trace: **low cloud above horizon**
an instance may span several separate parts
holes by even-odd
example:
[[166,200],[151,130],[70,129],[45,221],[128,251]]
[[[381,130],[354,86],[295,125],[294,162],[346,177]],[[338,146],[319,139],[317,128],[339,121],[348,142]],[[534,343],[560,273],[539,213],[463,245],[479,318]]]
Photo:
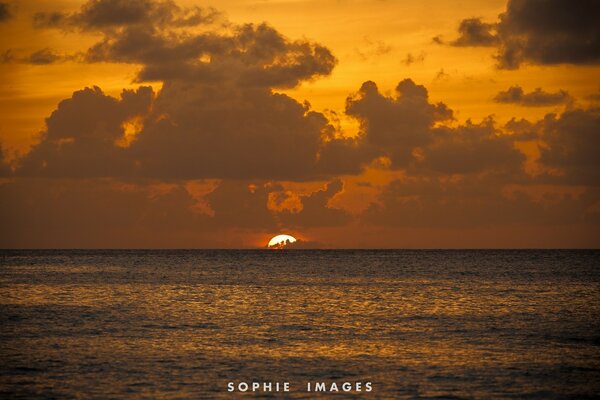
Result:
[[[497,49],[496,58],[512,83],[490,93],[487,117],[472,119],[429,89],[444,83],[418,81],[405,70],[395,78],[395,86],[379,86],[375,76],[361,76],[339,96],[344,108],[318,108],[294,95],[294,90],[333,78],[346,57],[317,40],[292,38],[268,23],[235,23],[217,8],[154,0],[90,0],[70,10],[31,10],[26,19],[35,35],[58,33],[63,37],[86,36],[85,46],[57,49],[43,45],[29,52],[3,43],[4,69],[54,68],[57,64],[98,66],[115,65],[133,71],[132,84],[117,93],[103,89],[105,77],[63,96],[46,118],[42,130],[24,151],[0,145],[0,213],[4,222],[0,234],[1,247],[262,247],[274,233],[290,232],[302,242],[321,247],[594,247],[600,246],[600,107],[596,101],[581,97],[569,87],[530,86],[524,76],[529,64],[545,64],[557,69],[573,64],[586,64],[591,77],[598,77],[598,61],[597,26],[588,24],[587,14],[596,4],[585,2],[578,8],[558,2],[533,20],[524,19],[538,1],[509,1],[498,23],[485,23],[474,17],[461,21],[458,38],[448,44],[460,53],[473,46]],[[15,25],[24,19],[16,3],[0,3],[0,23]],[[539,34],[562,36],[565,46],[578,41],[581,45],[567,55],[558,44],[539,43]],[[424,50],[399,48],[397,64],[411,69],[406,54],[424,54]],[[418,63],[432,62],[432,49],[449,50],[428,41],[430,48]],[[498,121],[495,107],[509,107],[513,117]],[[379,56],[391,58],[395,44]],[[490,56],[488,68],[492,75],[497,66]],[[553,25],[555,15],[565,16]],[[369,62],[363,54],[357,63]]]

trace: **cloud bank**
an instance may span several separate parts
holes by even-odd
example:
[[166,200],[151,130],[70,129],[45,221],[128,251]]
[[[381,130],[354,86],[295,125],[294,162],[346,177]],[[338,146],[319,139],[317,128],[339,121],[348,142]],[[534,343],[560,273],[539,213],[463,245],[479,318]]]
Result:
[[574,3],[567,0],[509,0],[504,13],[500,14],[497,22],[485,23],[479,18],[464,19],[459,26],[459,37],[449,44],[456,46],[485,46],[497,48],[496,58],[499,67],[505,69],[517,69],[523,64],[553,65],[558,64],[600,64],[600,27],[596,20],[600,12],[600,4],[592,0],[585,0]]
[[[90,0],[74,13],[49,12],[36,14],[33,22],[38,29],[59,29],[67,33],[93,33],[98,40],[77,57],[44,49],[18,61],[44,65],[60,61],[61,56],[80,63],[106,62],[136,65],[138,88],[124,90],[117,96],[108,95],[98,86],[82,88],[60,102],[47,118],[37,143],[26,154],[8,163],[0,146],[0,210],[5,226],[0,233],[0,243],[7,247],[217,247],[258,246],[243,240],[250,235],[284,230],[317,232],[329,237],[350,237],[353,229],[462,229],[522,224],[536,226],[584,226],[579,232],[597,231],[600,215],[600,108],[579,108],[566,91],[548,92],[540,88],[527,93],[518,85],[497,94],[495,101],[526,106],[569,105],[563,112],[536,120],[514,119],[502,127],[492,117],[458,124],[453,110],[443,102],[431,102],[427,88],[406,77],[389,94],[367,79],[347,97],[344,113],[359,124],[357,135],[347,136],[328,115],[277,91],[331,74],[338,60],[326,46],[307,39],[292,40],[267,24],[234,25],[213,9],[179,7],[171,1]],[[511,1],[498,24],[487,24],[472,18],[463,23],[455,46],[495,46],[504,51],[509,42],[508,28],[521,25],[519,62],[546,62],[546,58],[527,53],[558,5],[526,22],[530,2]],[[367,206],[358,211],[347,206],[345,199],[359,197],[368,192]],[[303,243],[319,243],[327,245],[321,237],[307,237]]]

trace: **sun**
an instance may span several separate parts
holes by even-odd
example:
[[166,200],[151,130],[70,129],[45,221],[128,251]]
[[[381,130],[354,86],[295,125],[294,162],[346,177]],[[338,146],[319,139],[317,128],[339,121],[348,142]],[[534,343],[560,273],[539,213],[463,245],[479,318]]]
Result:
[[286,246],[291,243],[293,243],[297,241],[293,236],[285,234],[281,234],[271,238],[268,244],[269,249],[270,248],[282,248]]

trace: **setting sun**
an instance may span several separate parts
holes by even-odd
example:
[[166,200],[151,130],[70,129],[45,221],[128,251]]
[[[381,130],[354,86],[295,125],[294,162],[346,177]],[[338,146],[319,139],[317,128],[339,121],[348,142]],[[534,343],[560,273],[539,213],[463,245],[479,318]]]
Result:
[[297,240],[293,236],[285,234],[281,234],[271,238],[268,244],[268,248],[274,247],[281,248],[286,246],[287,244],[296,242]]

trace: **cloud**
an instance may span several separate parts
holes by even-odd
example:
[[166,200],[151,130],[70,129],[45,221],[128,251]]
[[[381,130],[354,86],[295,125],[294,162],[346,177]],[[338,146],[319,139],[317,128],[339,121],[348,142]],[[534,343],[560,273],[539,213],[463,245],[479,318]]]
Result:
[[380,40],[374,41],[368,37],[364,36],[364,43],[360,49],[354,49],[358,55],[363,61],[372,60],[382,56],[388,54],[392,51],[392,46]]
[[85,31],[94,31],[98,30],[107,32],[127,26],[137,26],[156,27],[173,26],[180,27],[195,26],[213,22],[222,16],[219,12],[212,8],[205,9],[198,7],[182,8],[172,1],[138,0],[90,0],[81,7],[80,11],[73,13],[49,12],[39,12],[34,15],[34,26],[38,28],[58,28],[66,30],[75,29]]
[[443,68],[441,68],[437,73],[434,78],[433,80],[434,82],[447,81],[450,77],[450,75],[449,74],[445,72]]
[[155,94],[150,87],[123,91],[119,99],[106,95],[97,87],[76,91],[71,98],[63,101],[46,121],[47,128],[36,146],[19,161],[15,175],[57,177],[100,177],[173,180],[184,179],[290,180],[297,181],[328,179],[335,176],[360,174],[367,165],[382,157],[390,160],[392,169],[404,169],[416,173],[476,173],[485,170],[519,169],[524,157],[512,146],[516,136],[503,135],[489,119],[479,125],[470,122],[454,128],[443,124],[452,120],[453,112],[444,103],[430,104],[426,88],[407,79],[400,82],[393,97],[382,96],[374,82],[365,82],[357,93],[347,99],[346,113],[360,121],[360,135],[351,138],[340,135],[323,114],[313,111],[289,97],[258,88],[242,89],[192,83],[166,82],[160,92]]
[[88,49],[84,59],[88,62],[109,62],[142,65],[137,77],[138,82],[162,80],[167,81],[188,81],[201,82],[228,81],[241,86],[268,87],[294,87],[302,81],[330,74],[337,61],[326,47],[306,40],[290,41],[273,28],[265,24],[253,24],[235,25],[224,20],[219,12],[212,9],[192,8],[184,9],[169,1],[139,0],[132,1],[118,0],[90,0],[82,6],[79,12],[68,14],[52,12],[35,14],[34,23],[38,28],[54,28],[98,32],[103,38]]
[[143,65],[137,76],[137,81],[176,80],[200,82],[229,81],[241,87],[280,87],[287,88],[296,86],[299,82],[319,76],[328,75],[336,64],[336,60],[328,49],[320,45],[306,41],[288,41],[274,29],[265,24],[257,25],[248,24],[234,28],[233,32],[228,34],[206,33],[193,36],[175,37],[169,32],[158,33],[135,27],[124,29],[119,35],[109,36],[89,49],[86,56],[88,62],[117,62]]
[[479,124],[475,124],[468,120],[466,124],[453,129],[442,127],[434,130],[434,139],[432,144],[421,149],[422,160],[414,165],[414,173],[440,173],[445,175],[478,173],[483,171],[508,172],[514,173],[520,171],[522,164],[525,160],[525,156],[513,146],[517,136],[506,135],[499,131],[495,126],[493,119],[488,118]]
[[[175,84],[165,84],[159,95],[155,95],[150,87],[140,87],[137,91],[125,90],[118,99],[105,95],[98,86],[75,92],[72,98],[62,101],[46,122],[47,128],[38,144],[21,160],[17,175],[60,177],[125,177],[175,179],[219,178],[240,179],[282,179],[303,180],[315,175],[321,132],[327,122],[321,114],[309,111],[290,97],[261,90],[235,92]],[[127,127],[137,122],[139,131],[127,138]]]
[[[550,114],[538,121],[516,120],[499,127],[491,116],[479,122],[458,123],[446,103],[431,101],[426,87],[403,78],[390,94],[368,80],[346,99],[345,115],[359,122],[358,134],[348,138],[330,113],[321,113],[278,90],[330,74],[337,61],[328,48],[307,39],[293,40],[266,24],[236,25],[205,9],[179,7],[170,1],[89,1],[76,13],[48,13],[36,15],[36,26],[95,34],[96,41],[76,62],[126,63],[138,66],[137,82],[160,80],[160,91],[145,85],[113,97],[95,86],[76,91],[58,104],[46,121],[38,143],[9,167],[0,150],[0,208],[6,228],[0,234],[0,243],[6,246],[198,246],[238,247],[241,242],[219,242],[216,237],[243,237],[250,232],[299,231],[342,232],[355,224],[370,227],[446,227],[524,224],[566,224],[597,220],[599,212],[599,109],[577,109],[572,105],[560,114]],[[498,95],[497,100],[529,105],[566,103],[570,98],[567,92],[549,93],[539,89],[527,94],[517,85]],[[481,45],[487,40],[485,32],[498,37],[497,47],[505,37],[499,27],[473,21],[463,29],[462,36]],[[360,186],[369,186],[369,195],[377,199],[369,206],[351,214],[344,209],[344,199],[362,195],[349,192]],[[31,60],[42,66],[69,57],[44,48]],[[524,141],[539,150],[539,156],[518,149]],[[536,162],[542,171],[529,175],[523,165]],[[294,185],[312,190],[291,190]]]
[[0,63],[18,63],[42,66],[70,61],[79,61],[82,59],[82,55],[77,53],[73,54],[61,54],[50,48],[42,48],[44,49],[37,50],[29,54],[23,54],[22,50],[8,49],[4,51],[4,53],[0,54]]
[[[277,217],[278,213],[267,207],[268,194],[278,189],[278,185],[262,182],[254,184],[244,181],[220,181],[212,191],[201,197],[213,212],[207,213],[197,207],[199,200],[188,188],[185,182],[167,183],[156,181],[139,181],[135,183],[111,179],[66,179],[20,178],[0,181],[0,216],[3,221],[3,227],[0,231],[0,242],[3,246],[16,247],[143,247],[151,246],[168,247],[238,247],[244,240],[237,238],[235,243],[219,242],[225,237],[234,237],[237,233],[244,234],[268,233],[287,229],[292,225],[300,229],[307,227],[338,224],[336,210],[330,208],[318,209],[327,205],[319,199],[329,197],[337,190],[339,185],[306,197],[306,213],[295,216],[293,223],[283,222]],[[262,246],[261,243],[246,242],[248,246]],[[324,224],[319,225],[319,217],[327,218]]]
[[71,98],[60,102],[57,109],[46,120],[47,129],[43,132],[40,142],[32,148],[30,152],[20,160],[17,174],[28,176],[72,177],[90,178],[95,177],[130,176],[133,172],[131,158],[126,154],[127,150],[116,144],[125,134],[123,126],[126,121],[144,115],[149,111],[154,94],[150,87],[140,87],[137,91],[123,90],[120,100],[106,95],[97,87],[76,91]]
[[286,250],[291,249],[320,249],[327,248],[325,247],[327,246],[320,242],[316,241],[311,241],[307,240],[297,239],[296,241],[292,243],[288,243],[285,247]]
[[12,16],[12,13],[11,13],[9,4],[5,2],[0,2],[0,23],[8,21]]
[[522,62],[527,62],[537,64],[558,64],[562,63],[579,64],[600,63],[600,27],[596,17],[600,11],[600,5],[594,0],[584,0],[575,4],[567,0],[548,1],[528,0],[513,0],[508,2],[506,12],[501,15],[498,30],[501,41],[498,58],[501,67],[509,69],[518,68]]
[[440,45],[445,44],[445,42],[442,36],[441,35],[437,35],[433,37],[432,38],[432,43]]
[[258,229],[273,231],[277,226],[274,215],[268,208],[268,201],[269,193],[274,189],[270,186],[266,184],[251,184],[247,182],[226,180],[221,182],[217,188],[206,196],[207,201],[214,213],[208,224],[216,229],[224,227],[228,227]]
[[54,52],[50,48],[46,48],[34,52],[24,61],[26,61],[32,64],[41,65],[51,64],[61,60],[61,57]]
[[0,178],[7,177],[11,175],[12,175],[12,171],[8,162],[6,158],[5,151],[0,143]]
[[563,104],[572,102],[572,98],[567,91],[561,90],[557,92],[551,93],[538,88],[526,94],[520,86],[516,85],[511,87],[505,91],[501,91],[495,96],[494,101],[501,103],[514,104],[536,107],[537,106],[547,106]]
[[522,153],[514,147],[514,142],[523,138],[518,135],[508,135],[496,128],[493,119],[489,118],[476,125],[469,120],[466,124],[453,127],[444,124],[453,121],[453,111],[443,103],[433,104],[429,102],[427,89],[406,78],[397,85],[395,97],[388,97],[381,94],[374,82],[365,82],[358,93],[347,100],[346,112],[360,121],[361,130],[358,142],[363,150],[369,149],[371,157],[386,157],[391,159],[391,169],[403,169],[413,174],[462,174],[479,173],[485,171],[519,171],[525,159]]
[[376,84],[370,81],[363,83],[358,93],[346,100],[346,113],[358,119],[361,125],[361,134],[365,143],[374,147],[382,154],[390,158],[394,168],[402,168],[407,166],[413,158],[412,151],[415,147],[426,145],[432,141],[431,129],[435,123],[452,119],[452,112],[444,103],[432,104],[428,102],[428,93],[424,86],[416,85],[411,79],[406,79],[397,84],[395,97],[386,97],[380,93]]
[[[143,109],[128,109],[130,102],[105,95],[99,88],[79,90],[50,116],[40,142],[22,161],[18,174],[64,177],[80,176],[111,177],[147,177],[165,179],[199,179],[203,178],[304,180],[344,171],[330,161],[338,148],[351,149],[347,141],[340,139],[325,140],[326,131],[331,130],[327,118],[286,95],[274,93],[272,88],[289,87],[331,72],[337,61],[326,47],[307,40],[289,40],[269,25],[212,25],[218,13],[197,8],[184,10],[171,2],[149,1],[93,0],[84,4],[79,12],[68,14],[49,13],[36,15],[37,27],[64,27],[99,33],[103,37],[87,50],[84,61],[139,64],[138,81],[163,81],[162,89],[155,95],[149,88],[130,95],[128,99],[138,98],[144,105]],[[55,61],[56,57],[49,51],[44,51],[35,58],[38,63]],[[356,172],[361,166],[348,165],[348,171]],[[322,148],[324,156],[320,162],[319,153]]]
[[454,46],[472,46],[476,47],[479,46],[483,47],[494,46],[498,41],[498,37],[492,32],[496,29],[496,24],[483,23],[480,18],[472,18],[461,21],[458,29],[460,36],[450,44]]
[[500,15],[497,23],[485,23],[477,18],[464,19],[459,26],[460,37],[449,44],[457,46],[494,46],[497,50],[496,58],[501,69],[518,69],[523,63],[547,65],[560,64],[598,64],[600,60],[600,27],[596,17],[600,11],[598,2],[591,0],[580,1],[576,4],[567,0],[546,1],[534,0],[510,0],[507,4],[506,11]]
[[157,191],[153,185],[128,185],[109,180],[85,179],[70,180],[60,179],[28,179],[22,178],[0,184],[0,213],[4,225],[0,232],[0,243],[10,247],[107,247],[147,246],[157,242],[177,247],[177,238],[182,239],[182,232],[193,232],[197,236],[202,232],[202,222],[208,220],[207,216],[190,211],[195,200],[179,185],[166,190]]
[[336,195],[342,192],[343,188],[343,184],[341,180],[336,180],[327,184],[325,188],[314,192],[304,196],[300,196],[302,207],[300,211],[292,212],[285,210],[278,214],[278,219],[285,225],[293,228],[304,227],[338,226],[347,223],[351,218],[349,214],[343,210],[331,207],[328,205],[331,199]]
[[552,114],[547,115],[543,120],[536,124],[535,128],[538,132],[545,145],[540,148],[540,161],[543,165],[553,168],[558,168],[562,175],[557,180],[562,183],[591,185],[596,187],[600,186],[600,144],[600,108],[593,108],[589,109],[578,109],[568,110],[559,116]]
[[420,52],[418,55],[414,55],[411,53],[407,53],[406,57],[401,62],[407,66],[409,66],[415,63],[422,63],[425,59],[426,55],[424,52]]
[[[536,225],[549,226],[590,222],[590,217],[599,220],[600,215],[591,216],[587,210],[600,200],[600,191],[592,188],[576,191],[550,187],[534,187],[531,191],[525,186],[516,186],[511,190],[507,190],[507,182],[495,176],[481,177],[472,176],[452,181],[447,181],[430,178],[395,180],[386,186],[379,198],[361,217],[365,226],[373,225],[393,227],[464,229],[483,226],[494,227],[509,225],[515,226]],[[539,199],[531,194],[540,193]]]

